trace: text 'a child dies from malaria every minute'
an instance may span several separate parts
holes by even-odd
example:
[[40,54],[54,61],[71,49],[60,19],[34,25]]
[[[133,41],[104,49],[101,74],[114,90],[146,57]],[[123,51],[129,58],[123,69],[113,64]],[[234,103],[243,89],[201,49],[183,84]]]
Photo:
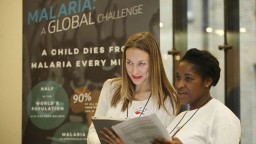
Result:
[[[35,62],[31,62],[31,67],[32,69],[43,68],[56,68],[75,67],[87,67],[104,66],[108,65],[113,66],[122,64],[121,63],[121,59],[90,59],[86,60],[78,60],[73,63],[70,61],[59,61],[61,60],[47,62],[45,61]],[[69,56],[70,55],[89,54],[101,54],[106,52],[105,48],[103,47],[93,47],[89,48],[83,48],[81,52],[80,49],[76,48],[70,49],[72,48],[62,49],[54,49],[50,50],[50,54],[48,54],[53,56],[60,55],[65,55]],[[107,53],[118,53],[122,52],[124,47],[114,46],[109,46]],[[42,54],[40,55],[45,56],[47,56],[48,55],[46,51],[47,50],[43,50]],[[106,62],[110,61],[109,62],[109,63]]]

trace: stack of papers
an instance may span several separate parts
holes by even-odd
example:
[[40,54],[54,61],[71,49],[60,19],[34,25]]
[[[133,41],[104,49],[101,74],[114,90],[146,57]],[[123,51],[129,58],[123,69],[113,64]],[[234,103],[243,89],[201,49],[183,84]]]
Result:
[[151,114],[153,115],[146,116],[130,119],[122,119],[102,118],[94,118],[93,121],[96,130],[98,134],[99,138],[104,137],[99,131],[100,131],[105,127],[113,131],[123,140],[125,144],[148,144],[155,138],[159,138],[159,137],[168,139],[169,135],[166,129],[156,115],[157,114]]

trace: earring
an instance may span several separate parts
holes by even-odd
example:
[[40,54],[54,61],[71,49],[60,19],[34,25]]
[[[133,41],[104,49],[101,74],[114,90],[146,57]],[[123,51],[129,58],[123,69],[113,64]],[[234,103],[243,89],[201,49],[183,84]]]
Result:
[[208,86],[209,85],[204,86],[207,88]]

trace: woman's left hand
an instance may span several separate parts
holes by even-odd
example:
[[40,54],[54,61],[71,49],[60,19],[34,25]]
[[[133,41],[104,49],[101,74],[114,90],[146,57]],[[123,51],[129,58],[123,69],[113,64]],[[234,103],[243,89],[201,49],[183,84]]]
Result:
[[124,144],[124,142],[116,135],[108,129],[106,128],[105,128],[101,131],[100,132],[106,137],[104,138],[99,138],[109,144]]

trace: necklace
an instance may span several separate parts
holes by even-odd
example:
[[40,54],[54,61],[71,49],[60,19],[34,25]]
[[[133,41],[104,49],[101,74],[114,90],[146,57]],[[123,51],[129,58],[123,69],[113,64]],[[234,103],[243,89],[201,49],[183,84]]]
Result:
[[[150,95],[148,99],[147,100],[146,104],[145,104],[143,109],[139,116],[140,118],[143,113],[148,103],[150,98],[151,98],[151,94],[153,93],[150,93]],[[128,105],[127,108],[127,119],[129,115],[128,114]]]
[[[188,120],[179,128],[178,129],[171,137],[175,136],[179,131],[179,130],[185,126],[192,118],[197,112],[199,109],[199,107]],[[171,131],[170,134],[174,131],[183,119],[187,113],[189,111],[186,111],[186,112],[181,119]]]
[[[177,129],[177,131],[170,137],[174,137],[180,130],[181,129],[190,121],[200,108],[210,101],[212,99],[210,96],[204,103],[204,104],[195,111],[192,115],[182,126]],[[181,119],[171,131],[169,134],[171,134],[177,127],[183,119],[187,113],[189,111],[186,111],[186,112]]]

